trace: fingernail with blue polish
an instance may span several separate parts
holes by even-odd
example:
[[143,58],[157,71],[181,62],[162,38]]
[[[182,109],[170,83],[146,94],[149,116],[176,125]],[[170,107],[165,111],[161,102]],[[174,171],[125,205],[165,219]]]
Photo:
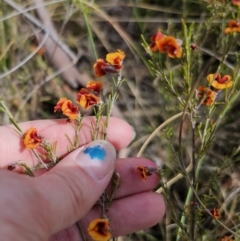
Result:
[[114,169],[114,165],[116,157],[116,151],[112,144],[104,140],[97,140],[92,142],[87,145],[78,153],[74,159],[74,161],[90,175],[93,179],[98,180],[102,179],[102,178],[110,173]]

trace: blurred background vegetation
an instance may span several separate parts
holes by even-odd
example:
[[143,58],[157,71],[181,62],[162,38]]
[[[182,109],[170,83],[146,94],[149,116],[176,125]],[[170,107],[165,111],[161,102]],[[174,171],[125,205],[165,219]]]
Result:
[[[228,1],[180,0],[171,1],[167,0],[137,0],[123,1],[119,0],[87,1],[78,0],[74,1],[64,0],[49,1],[39,0],[1,0],[0,5],[0,95],[7,103],[13,114],[15,119],[19,122],[37,119],[61,118],[61,114],[53,114],[53,108],[60,97],[66,97],[74,101],[78,90],[85,85],[88,80],[96,79],[92,68],[96,58],[105,58],[107,53],[120,49],[126,53],[124,64],[123,74],[127,81],[121,88],[118,102],[112,115],[125,119],[134,127],[137,134],[136,139],[123,155],[136,155],[148,135],[152,132],[164,121],[173,115],[180,112],[179,102],[167,92],[159,77],[155,76],[148,61],[149,57],[142,46],[141,34],[150,44],[150,38],[159,29],[166,34],[171,35],[183,40],[182,18],[192,30],[192,37],[191,42],[196,44],[198,48],[194,50],[192,55],[191,72],[193,79],[201,78],[200,83],[205,83],[207,74],[214,73],[217,69],[224,53],[228,53],[225,59],[229,65],[223,65],[222,72],[233,76],[239,52],[239,37],[224,36],[224,30],[229,20],[237,18],[237,8]],[[202,186],[227,156],[231,154],[232,150],[239,147],[240,123],[239,100],[237,100],[225,116],[213,143],[207,154],[204,167],[198,181]],[[160,133],[148,147],[144,155],[150,158],[163,168],[167,179],[177,173],[177,165],[173,160],[169,143]],[[239,182],[238,157],[234,163],[222,171],[216,174],[216,190],[212,189],[210,204],[216,203],[220,205],[224,198],[223,194],[218,192],[219,188],[228,190],[237,187]],[[176,233],[176,227],[172,226],[170,209],[165,221],[146,232],[140,232],[129,236],[129,240],[174,240],[168,232]],[[182,88],[182,76],[181,61],[169,59],[166,55],[159,54],[157,58],[166,71],[172,72],[174,83],[178,88]],[[187,192],[186,181],[181,181],[175,185],[170,190],[173,202],[180,214],[184,207],[184,202]],[[219,240],[226,232],[219,227],[203,223],[202,230],[208,229],[208,236],[213,238],[203,240]],[[187,151],[190,145],[189,136],[189,123],[186,119],[183,126],[183,143]],[[177,145],[179,121],[175,121],[171,126],[172,144]],[[108,78],[103,78],[106,94],[109,90],[112,82]],[[0,120],[2,125],[9,124],[8,117],[1,113]],[[234,214],[232,218],[227,220],[230,224],[240,222]],[[89,36],[89,28],[93,37],[94,45]],[[88,115],[92,114],[91,110],[84,113]],[[239,212],[236,205],[234,211]],[[204,113],[204,108],[199,111]],[[188,158],[186,151],[186,163]]]

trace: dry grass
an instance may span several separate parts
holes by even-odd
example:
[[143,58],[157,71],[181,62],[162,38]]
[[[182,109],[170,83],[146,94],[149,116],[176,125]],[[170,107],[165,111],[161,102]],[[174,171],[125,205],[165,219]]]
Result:
[[[223,60],[227,63],[222,67],[222,71],[228,71],[235,67],[237,61],[234,54],[240,49],[237,37],[228,47],[223,40],[223,30],[227,22],[232,16],[233,7],[226,1],[221,5],[215,3],[211,5],[204,1],[185,0],[181,1],[140,1],[83,1],[84,10],[77,0],[75,6],[69,1],[44,1],[46,13],[42,12],[40,8],[35,6],[36,1],[15,1],[16,4],[27,11],[20,13],[9,5],[10,0],[2,0],[0,6],[0,95],[7,103],[18,122],[37,119],[61,118],[53,113],[53,108],[59,98],[64,96],[73,99],[80,87],[85,85],[87,79],[95,79],[92,66],[96,58],[82,10],[87,14],[87,21],[92,31],[97,57],[104,56],[110,51],[123,50],[127,56],[124,65],[123,74],[127,81],[121,89],[119,100],[113,114],[125,119],[134,127],[137,134],[136,140],[126,152],[136,155],[150,133],[166,120],[181,111],[177,99],[172,97],[163,85],[160,78],[155,76],[148,62],[148,57],[141,45],[141,34],[147,39],[159,29],[163,30],[167,34],[183,39],[181,19],[185,19],[187,26],[194,22],[192,42],[197,43],[198,47],[193,54],[192,69],[192,78],[201,83],[207,74],[215,71],[226,47],[230,54]],[[229,107],[228,113],[224,118],[204,159],[204,163],[197,181],[199,185],[199,195],[208,207],[220,206],[224,215],[223,223],[238,233],[239,213],[239,170],[238,166],[239,156],[234,156],[229,163],[226,157],[231,155],[233,149],[239,147],[240,133],[240,123],[239,100]],[[179,167],[174,158],[171,145],[176,149],[178,145],[179,126],[180,120],[176,120],[168,126],[172,141],[170,145],[164,134],[160,133],[150,142],[143,155],[150,158],[164,168],[164,180],[170,179],[179,172]],[[125,240],[176,240],[176,225],[172,217],[173,209],[169,208],[164,221],[150,230],[131,235]],[[184,208],[188,187],[186,181],[182,179],[173,185],[169,191],[169,198],[179,219]],[[222,227],[212,220],[202,218],[199,222],[199,240],[219,240],[227,232]],[[25,13],[29,14],[34,19],[38,19],[40,14],[47,14],[54,26],[45,26],[55,38],[65,44],[67,50],[61,47],[57,49],[53,41],[30,20],[26,17]],[[159,54],[158,58],[166,71],[172,71],[175,86],[180,90],[182,87],[181,62],[173,60]],[[182,142],[186,165],[190,162],[189,151],[191,146],[190,131],[190,123],[187,119],[183,121]],[[34,48],[43,41],[43,55],[38,52],[33,55]],[[2,113],[0,120],[2,125],[8,124],[8,118]],[[59,74],[63,68],[70,68],[71,71]],[[202,108],[199,114],[204,114],[206,109]],[[110,86],[109,82],[105,81],[105,86]],[[226,162],[228,166],[222,168]],[[220,98],[224,100],[224,95]],[[232,199],[228,200],[229,195]]]

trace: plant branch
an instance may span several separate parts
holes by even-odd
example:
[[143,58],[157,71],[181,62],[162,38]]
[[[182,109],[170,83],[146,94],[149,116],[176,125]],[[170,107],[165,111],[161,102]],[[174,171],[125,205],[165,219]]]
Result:
[[182,116],[183,112],[181,112],[177,114],[168,119],[164,122],[152,132],[144,143],[142,147],[140,149],[137,155],[137,157],[140,157],[148,145],[151,141],[163,128],[176,119]]

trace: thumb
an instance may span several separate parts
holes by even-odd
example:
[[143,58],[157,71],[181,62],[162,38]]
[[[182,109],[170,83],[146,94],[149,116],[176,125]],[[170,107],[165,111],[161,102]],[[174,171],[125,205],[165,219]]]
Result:
[[114,147],[109,142],[102,140],[98,140],[92,142],[85,146],[74,151],[64,158],[58,165],[48,172],[36,179],[39,189],[42,193],[40,202],[42,221],[47,225],[47,229],[51,235],[70,226],[80,220],[91,208],[94,205],[106,188],[110,180],[114,170],[114,165],[116,157],[116,152]]

